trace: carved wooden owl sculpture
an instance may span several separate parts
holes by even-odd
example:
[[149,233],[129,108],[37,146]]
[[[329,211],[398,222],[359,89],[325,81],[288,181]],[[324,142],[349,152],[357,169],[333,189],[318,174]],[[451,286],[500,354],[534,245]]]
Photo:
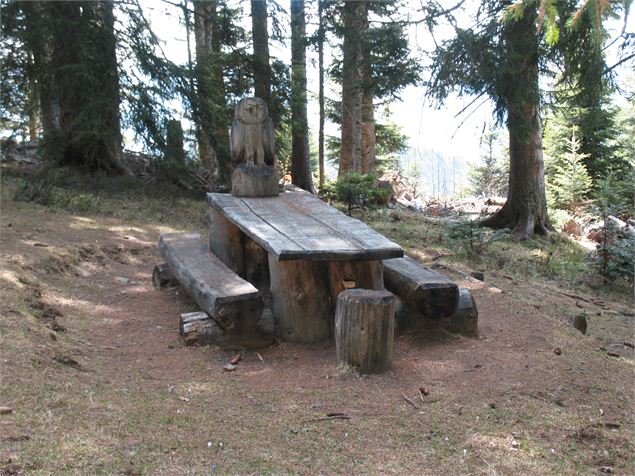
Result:
[[267,104],[262,99],[255,97],[247,97],[238,102],[235,108],[235,114],[231,132],[231,157],[233,166],[243,163],[256,166],[268,165],[273,166],[275,162],[275,141],[272,121],[268,114]]

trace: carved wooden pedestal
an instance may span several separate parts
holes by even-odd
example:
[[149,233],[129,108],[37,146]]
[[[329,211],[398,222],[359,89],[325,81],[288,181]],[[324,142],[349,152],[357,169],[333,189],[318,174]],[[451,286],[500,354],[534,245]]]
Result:
[[277,173],[274,167],[266,165],[256,166],[244,163],[236,166],[232,174],[231,183],[232,181],[232,195],[239,197],[266,197],[278,195],[279,190]]

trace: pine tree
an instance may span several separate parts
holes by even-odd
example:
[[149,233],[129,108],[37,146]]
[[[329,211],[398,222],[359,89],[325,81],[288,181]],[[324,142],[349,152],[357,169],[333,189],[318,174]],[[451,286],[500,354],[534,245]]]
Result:
[[101,170],[118,173],[126,172],[121,164],[122,144],[119,107],[120,103],[119,74],[117,64],[113,1],[83,2],[60,1],[56,2],[35,2],[31,5],[25,5],[26,33],[25,43],[38,58],[36,81],[40,82],[40,105],[43,127],[45,156],[60,163],[79,166],[92,171]]
[[[507,203],[497,214],[485,220],[482,224],[496,228],[510,227],[516,240],[529,239],[534,233],[545,234],[551,227],[547,212],[541,138],[540,108],[542,93],[539,84],[541,69],[549,59],[557,60],[565,47],[574,47],[573,38],[558,38],[577,9],[576,2],[558,2],[559,12],[555,9],[555,3],[549,0],[524,0],[516,3],[484,0],[478,10],[476,28],[466,29],[456,28],[456,36],[440,45],[434,53],[429,95],[441,102],[454,90],[462,94],[486,95],[494,101],[498,119],[506,122],[510,139],[510,171]],[[596,2],[585,2],[584,9],[596,6]]]
[[500,139],[500,131],[491,125],[481,138],[481,144],[482,152],[481,159],[482,163],[472,168],[469,175],[470,186],[470,191],[475,195],[489,197],[499,195],[505,195],[507,191],[509,171],[508,164],[508,160],[498,154],[498,150]]
[[566,142],[566,148],[565,152],[556,156],[546,158],[547,168],[547,195],[550,207],[566,210],[573,211],[581,205],[591,189],[592,181],[584,162],[586,154],[582,153],[580,140],[576,136],[576,130],[574,126],[571,130],[571,136]]

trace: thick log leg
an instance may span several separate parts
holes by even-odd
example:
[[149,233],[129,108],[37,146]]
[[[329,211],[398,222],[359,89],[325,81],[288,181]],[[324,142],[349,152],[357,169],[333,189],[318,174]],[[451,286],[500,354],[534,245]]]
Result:
[[175,286],[179,284],[178,280],[174,276],[165,262],[161,264],[155,265],[153,272],[152,279],[154,287],[159,289],[164,288],[171,286]]
[[273,309],[278,325],[277,331],[281,338],[290,342],[307,343],[319,342],[329,337],[332,312],[331,302],[328,288],[326,263],[320,262],[299,260],[279,261],[269,254],[269,268]]
[[387,291],[376,291],[360,289],[353,289],[342,292],[338,297],[335,324],[335,335],[337,359],[338,365],[344,363],[355,367],[362,373],[375,373],[384,371],[390,368],[392,362],[395,306],[393,294]]
[[384,290],[383,265],[381,261],[334,261],[328,263],[329,269],[329,286],[333,303],[337,303],[337,298],[341,292],[347,289],[358,288],[376,290]]
[[468,289],[459,288],[459,303],[453,315],[448,318],[439,321],[440,326],[448,331],[459,334],[472,337],[478,337],[478,312],[475,300]]
[[214,208],[210,206],[210,217],[211,221],[210,232],[210,243],[209,247],[212,253],[216,255],[224,264],[237,274],[244,278],[245,274],[244,263],[244,235],[241,231]]
[[269,289],[270,285],[268,259],[268,252],[245,234],[243,241],[244,263],[245,272],[244,279],[251,283],[262,292]]
[[[356,288],[375,290],[384,290],[384,273],[382,261],[334,261],[328,263],[328,275],[329,287],[332,305],[332,314],[334,314],[339,294],[344,290]],[[334,335],[335,327],[335,322],[332,318],[330,321],[330,335]]]

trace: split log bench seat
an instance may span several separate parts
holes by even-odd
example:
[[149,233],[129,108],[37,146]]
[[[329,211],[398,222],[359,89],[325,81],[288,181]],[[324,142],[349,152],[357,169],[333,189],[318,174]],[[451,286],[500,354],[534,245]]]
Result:
[[256,332],[256,325],[262,314],[263,308],[263,300],[259,291],[251,284],[238,276],[209,251],[208,247],[198,233],[172,233],[161,235],[158,246],[172,274],[187,292],[205,312],[211,316],[226,334],[251,334]]
[[451,316],[457,308],[459,297],[459,287],[445,276],[423,266],[411,258],[407,257],[384,260],[384,282],[387,289],[398,296],[407,304],[427,318],[437,319]]
[[384,260],[384,279],[385,287],[400,298],[402,302],[401,308],[397,313],[397,319],[399,327],[407,327],[417,321],[431,327],[439,327],[455,333],[471,336],[477,336],[478,311],[474,300],[469,290],[459,287],[448,278],[441,274],[427,268],[411,258],[407,257]]

